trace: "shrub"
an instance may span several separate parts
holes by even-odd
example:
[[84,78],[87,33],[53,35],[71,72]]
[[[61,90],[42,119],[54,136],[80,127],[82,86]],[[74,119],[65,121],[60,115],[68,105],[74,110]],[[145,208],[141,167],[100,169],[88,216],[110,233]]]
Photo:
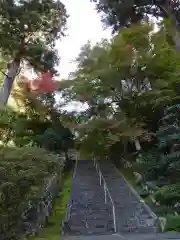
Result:
[[153,205],[153,208],[152,208],[154,212],[157,216],[167,216],[169,214],[173,214],[174,212],[175,211],[171,208],[166,206],[161,206]]
[[163,205],[172,206],[179,201],[180,197],[180,185],[175,185],[176,184],[172,185],[168,185],[160,188],[155,192],[154,197],[159,203]]
[[176,231],[180,232],[180,216],[176,216],[170,215],[168,217],[167,215],[167,220],[165,228],[165,231]]
[[[0,235],[10,233],[15,234],[15,229],[17,230],[20,223],[21,216],[24,210],[29,202],[36,204],[38,200],[42,197],[42,194],[50,179],[54,174],[60,174],[63,168],[63,164],[58,156],[54,155],[43,149],[37,148],[20,148],[0,147],[0,212],[1,214],[0,219],[0,223],[3,222],[0,226]],[[14,235],[8,236],[5,235],[5,239],[16,239]]]
[[155,150],[153,148],[153,150],[148,152],[142,153],[139,157],[137,161],[138,165],[138,169],[139,171],[143,176],[144,180],[149,181],[153,180],[158,179],[159,175],[163,175],[161,174],[162,168],[162,164],[159,153]]

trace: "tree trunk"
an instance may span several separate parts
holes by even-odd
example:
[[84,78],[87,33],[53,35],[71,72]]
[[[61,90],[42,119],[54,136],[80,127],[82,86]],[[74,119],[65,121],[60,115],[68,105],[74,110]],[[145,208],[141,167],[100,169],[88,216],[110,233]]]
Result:
[[164,12],[166,16],[172,20],[172,22],[174,25],[176,29],[174,35],[173,37],[172,35],[174,42],[175,42],[177,51],[180,51],[180,24],[176,18],[175,14],[173,13],[171,8],[170,5],[169,0],[166,0],[165,4],[163,5],[159,5],[159,8],[162,9],[160,10]]
[[180,53],[180,35],[178,31],[177,31],[174,37],[174,40],[176,44],[176,48]]
[[8,69],[4,78],[4,82],[3,85],[0,90],[0,107],[3,106],[5,106],[7,104],[8,100],[9,97],[12,89],[13,83],[17,74],[19,70],[20,64],[20,60],[14,60],[9,64]]

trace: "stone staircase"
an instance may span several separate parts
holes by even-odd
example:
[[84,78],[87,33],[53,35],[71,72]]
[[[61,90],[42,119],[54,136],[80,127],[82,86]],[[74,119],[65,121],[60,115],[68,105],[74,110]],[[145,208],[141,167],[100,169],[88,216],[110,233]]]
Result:
[[68,227],[64,227],[64,239],[67,240],[99,240],[120,239],[129,240],[133,239],[142,240],[150,240],[161,239],[161,236],[156,237],[156,233],[158,230],[158,226],[156,217],[134,192],[124,179],[120,175],[116,168],[110,163],[104,161],[104,162],[98,164],[104,178],[115,207],[117,233],[114,233],[114,229],[112,208],[112,204],[107,195],[107,204],[105,204],[105,200],[103,184],[101,186],[100,183],[99,176],[94,165],[94,161],[84,161],[80,160],[78,163],[77,169],[73,179],[70,203],[68,210],[70,218],[68,218]]
[[132,188],[128,184],[123,177],[120,176],[120,174],[113,164],[103,161],[105,162],[100,163],[100,168],[103,175],[105,179],[110,193],[114,202],[116,213],[117,231],[123,233],[156,233],[159,229],[159,222],[157,218],[150,209],[142,200]]
[[74,179],[73,179],[71,195],[71,216],[68,222],[68,230],[65,234],[70,236],[83,235],[94,235],[113,234],[113,223],[112,210],[110,204],[105,204],[104,199],[104,192],[103,188],[100,184],[98,175],[92,161],[79,161]]

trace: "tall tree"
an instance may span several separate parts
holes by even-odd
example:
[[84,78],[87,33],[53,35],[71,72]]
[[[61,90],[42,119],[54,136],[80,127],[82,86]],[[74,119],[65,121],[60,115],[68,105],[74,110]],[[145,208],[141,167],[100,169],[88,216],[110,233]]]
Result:
[[180,19],[179,10],[180,4],[179,0],[130,0],[126,1],[112,0],[90,0],[96,3],[96,5],[98,12],[102,12],[103,14],[103,22],[109,26],[112,26],[114,31],[118,30],[122,27],[127,27],[134,23],[136,23],[143,19],[143,17],[147,14],[151,14],[152,16],[159,17],[164,17],[162,18],[169,16],[169,14],[173,14],[176,26],[176,27],[180,28],[180,22],[179,24]]
[[[119,31],[122,27],[128,27],[135,23],[142,21],[148,14],[154,16],[158,18],[160,17],[164,19],[170,19],[174,26],[180,31],[180,0],[129,0],[125,1],[113,0],[90,0],[96,3],[97,11],[104,14],[102,16],[102,21],[108,26],[112,27],[113,32]],[[180,49],[179,33],[176,30],[173,37],[178,49]]]
[[3,87],[0,92],[0,105],[6,105],[14,80],[20,69],[21,62],[25,60],[37,70],[40,71],[46,71],[50,70],[55,73],[54,67],[57,63],[59,59],[56,51],[54,47],[55,45],[55,41],[62,36],[66,25],[67,14],[64,5],[60,1],[50,0],[32,0],[28,1],[24,0],[2,0],[0,3],[0,16],[1,20],[0,25],[0,52],[5,56],[9,58],[10,60],[7,66],[7,71],[5,75]]
[[179,101],[177,96],[175,90],[179,84],[178,81],[180,56],[176,51],[174,47],[169,44],[166,38],[166,32],[162,30],[156,33],[152,33],[152,28],[148,25],[143,24],[141,25],[136,25],[130,28],[123,29],[111,42],[104,41],[93,47],[88,44],[83,48],[78,60],[78,69],[74,75],[75,79],[73,83],[72,91],[75,99],[84,103],[86,107],[82,113],[81,124],[77,128],[79,132],[80,139],[84,147],[91,148],[90,143],[96,136],[99,140],[93,150],[101,149],[103,153],[107,153],[110,146],[119,141],[126,143],[130,141],[136,142],[143,134],[146,135],[157,130],[157,122],[162,116],[164,107],[174,101]]

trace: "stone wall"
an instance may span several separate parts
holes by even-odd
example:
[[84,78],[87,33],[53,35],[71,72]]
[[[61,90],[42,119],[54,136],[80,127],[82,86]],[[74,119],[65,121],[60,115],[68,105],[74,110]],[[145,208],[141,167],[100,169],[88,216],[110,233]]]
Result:
[[41,199],[36,205],[31,204],[31,202],[29,202],[29,206],[27,210],[22,214],[22,227],[24,232],[28,235],[32,235],[33,236],[38,234],[39,229],[43,227],[48,221],[48,219],[52,211],[53,203],[59,193],[59,175],[55,175],[50,178],[50,179],[45,189]]

